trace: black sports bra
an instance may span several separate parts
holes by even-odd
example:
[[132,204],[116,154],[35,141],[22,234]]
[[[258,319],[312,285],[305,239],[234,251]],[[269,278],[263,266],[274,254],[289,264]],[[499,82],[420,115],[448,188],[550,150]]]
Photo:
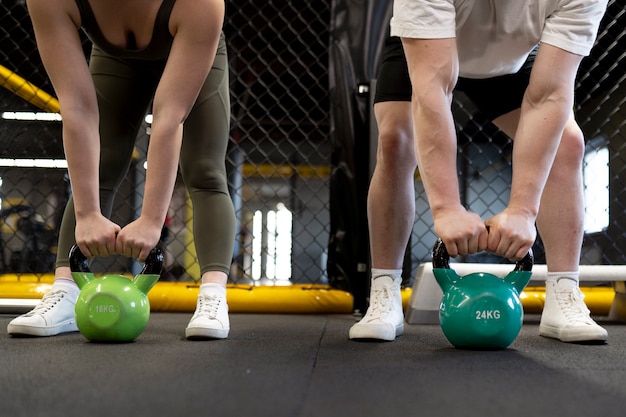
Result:
[[85,32],[94,45],[106,53],[115,57],[131,59],[152,60],[162,60],[167,58],[169,54],[173,40],[173,36],[169,33],[169,19],[174,4],[176,0],[163,0],[156,17],[152,37],[150,43],[143,49],[135,50],[118,47],[108,42],[103,35],[98,25],[88,0],[75,0],[80,12],[82,27]]

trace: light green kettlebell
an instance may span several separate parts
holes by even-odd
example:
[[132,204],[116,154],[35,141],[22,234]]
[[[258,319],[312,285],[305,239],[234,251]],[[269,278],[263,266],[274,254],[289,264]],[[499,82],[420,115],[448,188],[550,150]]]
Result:
[[161,249],[157,247],[151,251],[143,266],[142,272],[132,279],[119,275],[104,275],[98,278],[90,272],[87,259],[75,244],[70,251],[70,268],[72,272],[72,276],[81,291],[75,305],[75,313],[77,326],[82,335],[89,340],[96,342],[130,342],[135,340],[143,331],[147,325],[150,313],[150,306],[147,294],[158,280],[160,275],[163,263],[163,255]]
[[519,296],[532,277],[533,255],[531,251],[522,259],[516,263],[515,269],[503,278],[487,273],[477,272],[461,277],[449,267],[449,255],[443,242],[439,239],[433,248],[433,272],[436,280],[443,292],[439,313],[440,324],[446,338],[457,348],[478,349],[503,349],[509,346],[519,334],[523,323],[523,309]]

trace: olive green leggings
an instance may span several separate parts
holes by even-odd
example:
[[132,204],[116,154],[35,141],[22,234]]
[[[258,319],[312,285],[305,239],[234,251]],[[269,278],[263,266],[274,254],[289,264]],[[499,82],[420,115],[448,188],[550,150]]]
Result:
[[[232,260],[235,234],[235,213],[228,189],[225,161],[229,135],[230,108],[227,53],[224,39],[222,35],[214,64],[184,125],[182,146],[180,158],[180,173],[189,193],[193,208],[193,233],[201,274],[210,271],[222,271],[228,274]],[[164,62],[120,59],[106,54],[94,47],[90,62],[90,68],[97,94],[100,113],[101,160],[100,169],[100,196],[103,215],[110,217],[115,195],[130,167],[135,141],[163,70]],[[71,197],[63,215],[58,246],[57,267],[69,265],[69,250],[75,242],[75,217],[73,201]]]

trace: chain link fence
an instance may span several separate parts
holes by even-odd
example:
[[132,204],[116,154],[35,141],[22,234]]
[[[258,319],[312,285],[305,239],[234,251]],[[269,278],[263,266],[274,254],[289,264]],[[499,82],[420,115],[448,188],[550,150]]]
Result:
[[[326,264],[330,225],[329,182],[333,147],[330,138],[329,113],[332,106],[328,94],[331,2],[319,0],[292,2],[281,0],[227,0],[227,16],[224,29],[229,49],[232,109],[230,148],[227,159],[231,192],[239,224],[230,281],[234,283],[257,283],[275,285],[285,283],[328,283]],[[60,216],[71,191],[64,166],[60,122],[36,120],[42,110],[14,92],[4,79],[0,95],[0,200],[0,274],[52,273]],[[623,254],[626,198],[623,175],[626,153],[624,148],[625,86],[626,19],[622,2],[611,1],[592,55],[583,61],[577,85],[576,114],[588,141],[585,171],[588,222],[582,264],[626,264]],[[465,204],[485,218],[506,206],[510,181],[510,141],[474,111],[471,104],[458,95],[453,105],[460,137],[460,173]],[[52,88],[40,62],[24,0],[0,0],[0,66],[51,95]],[[190,204],[182,184],[177,184],[163,235],[166,252],[166,272],[163,279],[195,281],[200,277],[190,230]],[[136,157],[125,183],[119,191],[113,220],[124,225],[137,215],[142,201],[137,193],[144,178],[145,151],[149,140],[149,122],[138,139]],[[434,238],[432,221],[420,181],[416,181],[416,221],[411,240],[412,277],[419,263],[429,261]],[[94,270],[134,270],[133,260],[98,259]],[[535,250],[541,263],[541,244]],[[90,45],[83,37],[86,55]],[[481,253],[469,261],[487,256]],[[33,115],[35,120],[22,120]]]
[[[325,254],[328,237],[328,198],[327,185],[331,147],[328,141],[327,46],[328,42],[330,5],[323,1],[292,2],[248,0],[228,3],[224,31],[228,39],[232,100],[231,143],[227,161],[231,194],[236,207],[239,230],[230,280],[237,283],[254,281],[271,283],[288,282],[322,283],[325,279]],[[4,116],[0,128],[0,173],[2,198],[0,268],[1,273],[52,272],[60,217],[70,192],[65,168],[33,168],[33,161],[59,163],[63,158],[60,121],[24,121],[22,112],[42,111],[8,89],[0,89],[0,111]],[[3,0],[0,4],[0,65],[48,93],[54,93],[38,56],[30,21],[23,1]],[[167,273],[163,277],[175,280],[198,280],[199,274],[189,223],[190,204],[182,183],[177,185],[164,231]],[[113,220],[125,225],[139,212],[141,200],[135,193],[145,174],[143,167],[150,129],[147,123],[138,140],[134,163],[116,201]],[[115,270],[133,267],[133,261],[102,259],[92,269]],[[86,55],[91,45],[83,36]]]

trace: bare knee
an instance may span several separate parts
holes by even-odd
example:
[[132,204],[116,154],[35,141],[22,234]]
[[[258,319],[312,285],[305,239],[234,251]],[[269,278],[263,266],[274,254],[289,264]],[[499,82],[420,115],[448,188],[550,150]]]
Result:
[[555,159],[552,172],[552,175],[564,175],[571,176],[572,174],[581,170],[585,147],[583,134],[577,123],[568,123],[565,128],[562,137]]
[[395,125],[387,128],[380,131],[379,136],[379,140],[377,156],[377,164],[383,164],[390,167],[409,169],[415,169],[417,165],[412,130],[408,129],[404,129]]

